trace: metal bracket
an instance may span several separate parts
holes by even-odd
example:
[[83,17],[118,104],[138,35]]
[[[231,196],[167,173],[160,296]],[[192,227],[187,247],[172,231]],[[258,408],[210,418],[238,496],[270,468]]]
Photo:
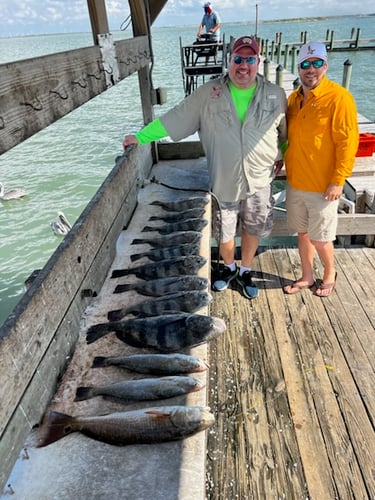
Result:
[[120,81],[118,64],[117,59],[114,43],[113,44],[112,34],[107,33],[105,34],[98,34],[98,39],[99,45],[101,52],[102,58],[103,68],[105,75],[106,80],[107,88],[112,86]]

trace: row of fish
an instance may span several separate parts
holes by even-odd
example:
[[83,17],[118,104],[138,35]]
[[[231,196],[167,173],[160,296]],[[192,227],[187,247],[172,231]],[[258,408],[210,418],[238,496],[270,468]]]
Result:
[[[143,296],[150,297],[133,305],[127,305],[117,310],[107,311],[108,322],[91,326],[86,333],[86,340],[89,345],[113,331],[117,338],[128,345],[139,348],[149,348],[158,352],[151,354],[137,354],[125,356],[95,357],[91,368],[113,366],[152,376],[146,378],[127,380],[101,386],[77,387],[75,401],[81,401],[99,396],[126,403],[138,401],[151,401],[170,398],[201,390],[205,386],[190,374],[208,369],[208,364],[194,356],[177,352],[214,339],[226,330],[225,322],[221,319],[195,313],[202,307],[208,305],[213,297],[207,292],[209,281],[197,275],[207,260],[199,255],[201,232],[208,222],[203,219],[206,197],[197,197],[175,202],[152,202],[160,206],[167,214],[150,217],[149,221],[161,221],[162,225],[144,227],[143,232],[156,232],[157,236],[133,240],[132,244],[150,244],[151,250],[129,256],[132,262],[145,258],[152,262],[127,269],[113,270],[112,278],[134,275],[140,280],[135,283],[118,284],[114,290],[115,295],[132,290]],[[195,406],[162,406],[131,411],[119,412],[101,416],[75,417],[52,411],[38,446],[44,446],[59,439],[68,433],[78,431],[98,440],[117,445],[136,443],[149,443],[180,439],[205,429],[214,423],[214,418],[207,408]],[[124,319],[128,314],[134,317]]]

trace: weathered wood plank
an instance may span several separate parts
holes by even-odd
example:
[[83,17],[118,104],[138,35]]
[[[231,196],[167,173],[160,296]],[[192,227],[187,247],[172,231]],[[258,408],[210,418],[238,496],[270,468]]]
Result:
[[[0,155],[16,145],[106,90],[107,86],[99,46],[94,46],[0,65]],[[114,43],[119,66],[120,80],[143,67],[148,66],[150,59],[150,50],[146,36]]]
[[[375,491],[374,466],[374,411],[373,326],[371,322],[375,310],[372,287],[375,259],[375,250],[370,248],[338,249],[336,255],[339,278],[336,292],[327,299],[320,299],[307,290],[294,296],[284,296],[281,287],[283,283],[300,277],[300,263],[297,249],[279,248],[260,253],[254,262],[255,276],[260,288],[259,298],[249,302],[233,290],[215,294],[211,310],[227,320],[228,330],[225,339],[220,339],[211,354],[212,363],[218,363],[210,387],[211,404],[218,413],[217,433],[208,437],[208,498],[281,498],[283,494],[291,498],[371,498]],[[253,416],[240,424],[227,441],[225,433],[234,416]],[[258,449],[262,437],[264,445],[263,457],[268,457],[263,468],[254,466],[254,461],[259,460]],[[321,276],[321,263],[317,258],[314,262],[316,276]],[[270,429],[255,431],[264,417]],[[230,395],[232,410],[228,412],[225,404]],[[262,408],[257,415],[253,396]],[[250,456],[241,451],[252,445]],[[270,479],[270,485],[263,481],[265,473]],[[247,491],[239,486],[242,480],[247,486]],[[287,469],[286,476],[275,468]],[[281,438],[276,430],[285,435]],[[356,275],[356,284],[351,282]],[[251,334],[251,342],[246,341]]]

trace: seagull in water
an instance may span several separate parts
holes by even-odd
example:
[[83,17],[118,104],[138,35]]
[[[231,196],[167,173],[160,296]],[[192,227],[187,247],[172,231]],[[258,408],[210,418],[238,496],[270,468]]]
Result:
[[51,222],[51,226],[53,231],[55,235],[62,236],[64,236],[68,234],[72,227],[70,223],[66,217],[63,212],[58,212],[58,220],[56,221]]
[[5,190],[3,183],[0,182],[0,199],[6,201],[14,199],[18,199],[24,197],[27,193],[22,189],[17,188],[6,191]]

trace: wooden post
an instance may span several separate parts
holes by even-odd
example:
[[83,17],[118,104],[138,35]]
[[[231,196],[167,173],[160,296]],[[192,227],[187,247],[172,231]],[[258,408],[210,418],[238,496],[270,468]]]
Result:
[[284,68],[287,68],[288,66],[289,50],[289,45],[287,44],[285,44],[284,49]]
[[280,61],[281,55],[281,43],[279,40],[279,43],[277,45],[277,57],[276,61],[279,65]]
[[278,65],[276,69],[276,84],[282,87],[283,83],[283,69],[284,69],[282,65]]
[[342,86],[347,89],[349,89],[350,85],[351,74],[352,70],[352,64],[350,60],[348,59],[344,62],[344,66],[343,77]]
[[275,45],[275,43],[272,39],[271,45],[271,49],[270,56],[271,61],[272,61],[274,57],[274,53],[275,47],[274,49]]
[[109,33],[109,29],[107,15],[106,11],[105,0],[87,0],[88,9],[89,13],[91,26],[93,37],[94,44],[98,46],[98,34],[104,34]]
[[293,46],[291,50],[291,55],[292,59],[291,66],[291,72],[292,74],[296,74],[297,72],[297,47],[295,46]]
[[269,69],[270,61],[267,57],[263,62],[263,74],[265,78],[265,79],[269,81],[269,75],[270,67]]
[[[143,67],[138,73],[139,86],[141,95],[142,109],[144,124],[150,123],[154,118],[154,112],[152,102],[152,84],[150,67]],[[133,32],[135,37],[137,36],[146,35],[149,41],[151,55],[152,53],[150,28],[148,21],[147,14],[145,7],[145,3],[138,0],[129,0],[129,4],[133,28]],[[157,162],[157,149],[155,144],[152,144],[152,152],[154,161]]]

